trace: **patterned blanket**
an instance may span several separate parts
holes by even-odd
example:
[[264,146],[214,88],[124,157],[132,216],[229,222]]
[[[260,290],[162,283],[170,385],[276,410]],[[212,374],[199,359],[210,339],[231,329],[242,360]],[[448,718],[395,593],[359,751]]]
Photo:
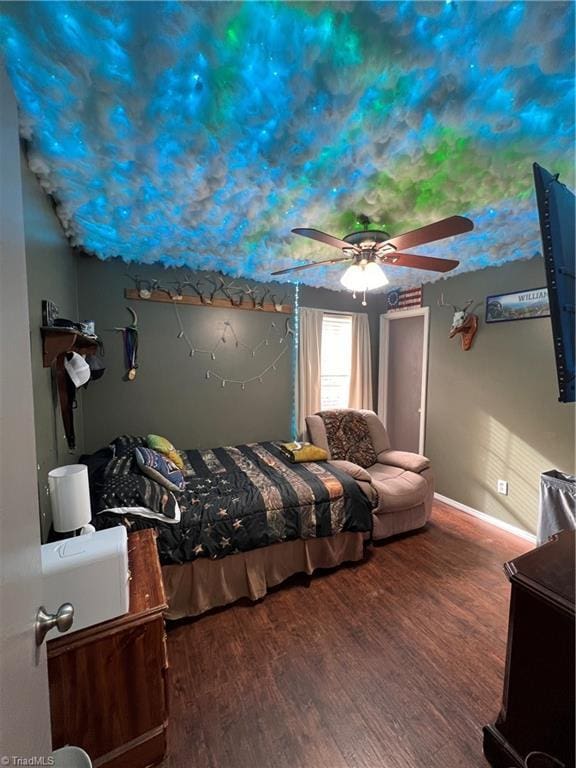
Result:
[[364,468],[371,466],[377,462],[377,456],[374,450],[367,422],[363,414],[353,410],[340,409],[323,411],[319,413],[324,423],[328,445],[330,449],[331,458],[337,460],[346,460],[354,463]]
[[[362,532],[371,530],[372,519],[370,503],[358,486],[348,475],[325,462],[292,464],[276,444],[268,442],[205,450],[186,451],[187,465],[186,490],[175,495],[182,511],[179,524],[169,524],[128,514],[120,516],[106,512],[96,515],[94,522],[99,529],[123,522],[130,531],[154,526],[157,530],[160,557],[163,564],[182,563],[201,557],[220,558],[236,552],[249,550],[292,539],[329,536],[344,531]],[[106,494],[106,477],[99,491]]]

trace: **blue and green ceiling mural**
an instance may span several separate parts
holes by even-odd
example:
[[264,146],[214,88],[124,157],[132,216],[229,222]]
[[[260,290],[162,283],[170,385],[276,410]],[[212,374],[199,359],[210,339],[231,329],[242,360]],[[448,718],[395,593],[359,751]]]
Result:
[[[461,259],[460,272],[530,257],[541,250],[530,163],[536,160],[574,187],[574,4],[570,2],[449,2],[28,2],[0,3],[0,47],[21,108],[21,133],[29,142],[29,165],[57,202],[58,215],[72,243],[103,259],[220,269],[226,274],[266,280],[272,270],[338,254],[330,249],[290,234],[291,227],[315,227],[341,237],[359,227],[356,216],[364,214],[393,235],[456,213],[471,217],[476,227],[473,233],[418,249],[421,254]],[[340,266],[303,271],[298,278],[309,284],[339,288]],[[435,273],[388,269],[392,285],[405,286],[437,278]]]

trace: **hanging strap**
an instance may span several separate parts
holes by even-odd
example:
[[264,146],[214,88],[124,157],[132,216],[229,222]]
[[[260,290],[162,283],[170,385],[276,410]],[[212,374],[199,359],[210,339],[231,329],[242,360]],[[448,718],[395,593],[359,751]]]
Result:
[[67,444],[73,450],[76,446],[73,413],[75,407],[76,393],[76,388],[68,375],[64,366],[65,352],[57,357],[54,365],[59,401]]
[[136,376],[136,372],[138,367],[137,354],[138,356],[138,332],[136,328],[132,326],[127,326],[123,331],[124,349],[127,372],[127,376],[129,380],[133,380]]

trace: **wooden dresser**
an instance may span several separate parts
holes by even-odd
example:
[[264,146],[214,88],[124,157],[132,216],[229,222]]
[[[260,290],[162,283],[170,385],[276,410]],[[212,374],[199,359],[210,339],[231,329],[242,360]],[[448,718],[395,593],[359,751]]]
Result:
[[128,538],[130,581],[130,609],[128,614],[49,641],[47,645],[53,744],[54,749],[70,744],[81,747],[89,754],[95,768],[144,768],[161,762],[165,753],[168,710],[166,637],[163,616],[166,603],[154,532],[147,530],[130,534]]
[[542,546],[527,553],[506,564],[505,569],[512,586],[507,654],[502,708],[495,724],[484,727],[484,754],[494,768],[523,768],[527,755],[533,751],[543,752],[559,761],[566,768],[575,768],[574,700],[575,586],[575,557],[576,537],[574,532],[563,531]]

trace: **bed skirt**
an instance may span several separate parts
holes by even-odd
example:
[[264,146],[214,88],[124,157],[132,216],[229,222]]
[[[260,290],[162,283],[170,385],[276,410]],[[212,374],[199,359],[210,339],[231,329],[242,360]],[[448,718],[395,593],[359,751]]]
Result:
[[345,532],[334,536],[284,542],[215,560],[203,558],[181,565],[166,565],[161,568],[169,608],[165,615],[167,619],[173,620],[199,615],[211,609],[229,604],[245,597],[255,601],[265,596],[269,588],[279,584],[297,573],[312,574],[316,569],[334,567],[345,562],[357,561],[363,559],[365,534]]

